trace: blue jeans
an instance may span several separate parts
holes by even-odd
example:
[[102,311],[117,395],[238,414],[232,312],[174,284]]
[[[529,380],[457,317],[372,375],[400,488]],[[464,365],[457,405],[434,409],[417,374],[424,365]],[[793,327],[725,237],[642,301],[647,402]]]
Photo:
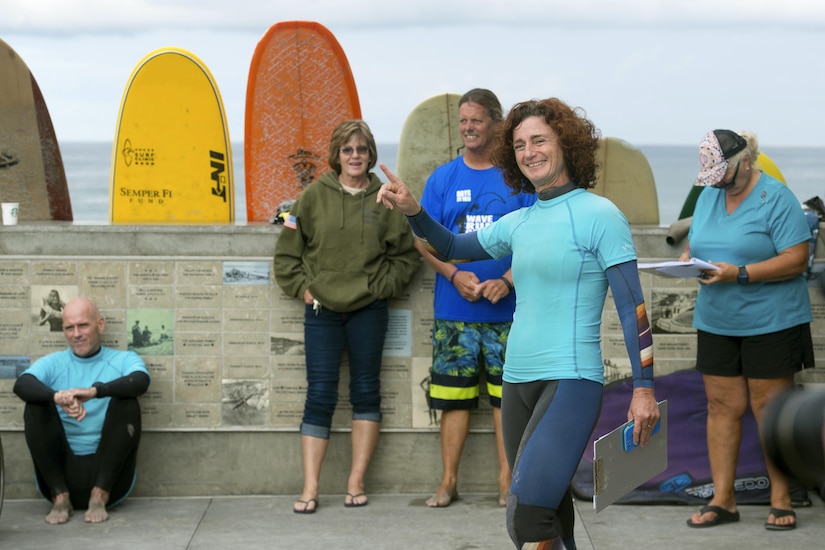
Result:
[[347,350],[350,372],[349,388],[354,420],[381,421],[380,370],[388,319],[388,305],[386,300],[379,299],[359,310],[347,313],[339,313],[322,308],[317,314],[309,304],[305,310],[305,353],[308,388],[300,434],[329,439],[332,417],[337,404],[341,362],[344,350]]

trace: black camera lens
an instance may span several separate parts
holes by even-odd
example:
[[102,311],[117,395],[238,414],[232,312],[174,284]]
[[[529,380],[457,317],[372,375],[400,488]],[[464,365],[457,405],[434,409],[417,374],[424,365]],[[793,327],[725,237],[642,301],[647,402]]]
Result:
[[788,476],[796,479],[811,487],[825,482],[825,433],[822,428],[825,423],[825,391],[815,390],[795,390],[778,395],[768,405],[765,411],[762,426],[762,434],[766,453],[777,467]]

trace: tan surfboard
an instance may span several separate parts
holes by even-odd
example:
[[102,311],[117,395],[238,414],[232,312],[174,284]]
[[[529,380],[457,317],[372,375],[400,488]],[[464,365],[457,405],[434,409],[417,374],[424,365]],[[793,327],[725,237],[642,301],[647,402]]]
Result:
[[654,175],[647,159],[640,150],[624,140],[613,137],[606,137],[600,139],[600,146],[597,152],[598,169],[596,186],[589,191],[611,200],[624,214],[631,225],[659,225],[659,205]]
[[421,102],[410,112],[403,126],[399,142],[396,167],[399,178],[404,181],[417,198],[421,197],[426,181],[435,168],[452,160],[461,154],[463,143],[459,129],[459,109],[458,102],[462,95],[455,93],[443,93],[429,98]]
[[55,132],[44,99],[35,79],[24,62],[8,44],[0,40],[0,202],[19,202],[19,220],[72,220],[72,210],[65,172]]

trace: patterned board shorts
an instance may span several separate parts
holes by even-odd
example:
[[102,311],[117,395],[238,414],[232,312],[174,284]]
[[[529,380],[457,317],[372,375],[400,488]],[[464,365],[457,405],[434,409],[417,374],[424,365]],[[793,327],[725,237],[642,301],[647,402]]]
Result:
[[433,363],[431,371],[430,392],[431,408],[441,410],[458,410],[478,408],[480,373],[483,365],[485,371],[487,392],[492,406],[501,407],[501,389],[506,343],[510,328],[511,322],[476,322],[448,321],[435,319],[433,327]]

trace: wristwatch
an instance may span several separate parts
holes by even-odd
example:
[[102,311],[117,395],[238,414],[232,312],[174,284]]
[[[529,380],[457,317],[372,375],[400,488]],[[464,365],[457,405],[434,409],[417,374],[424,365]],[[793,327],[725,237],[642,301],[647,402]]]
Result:
[[738,285],[739,284],[748,284],[749,280],[748,274],[746,268],[746,266],[742,265],[743,266],[739,266],[739,272],[737,280]]

